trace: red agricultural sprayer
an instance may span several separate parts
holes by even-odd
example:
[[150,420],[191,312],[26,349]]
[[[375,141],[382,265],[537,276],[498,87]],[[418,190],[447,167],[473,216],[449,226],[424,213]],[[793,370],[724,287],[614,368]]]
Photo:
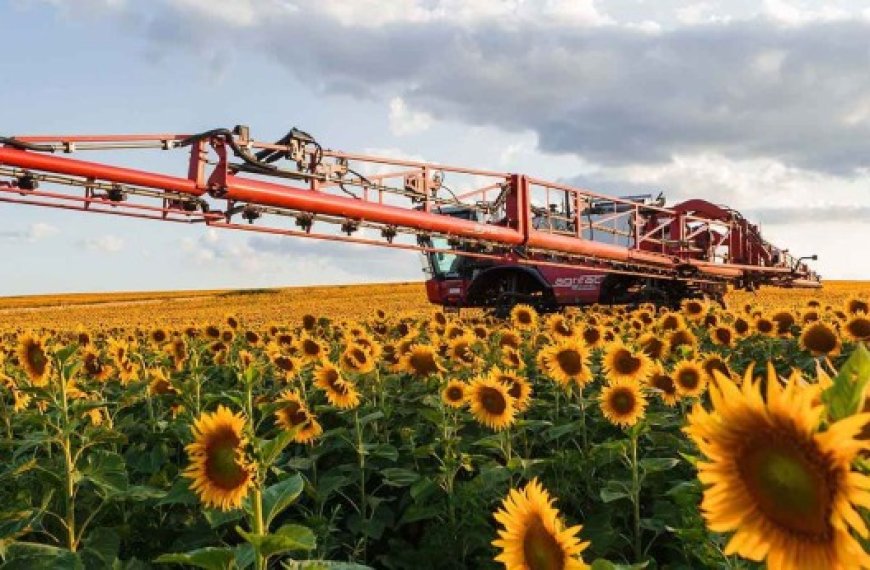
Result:
[[[0,137],[0,201],[4,202],[185,223],[199,223],[212,227],[415,250],[425,254],[428,298],[434,303],[456,307],[491,307],[503,310],[521,301],[545,310],[574,304],[651,302],[673,305],[685,298],[707,295],[720,298],[727,285],[748,289],[763,285],[787,287],[820,287],[820,278],[799,259],[765,241],[756,227],[734,210],[695,198],[666,208],[660,196],[613,197],[524,175],[325,150],[310,134],[294,129],[274,144],[251,139],[247,126],[191,134]],[[127,155],[127,165],[137,149],[188,150],[187,175],[176,176],[115,165],[116,155]],[[113,155],[113,161],[86,161],[64,156],[89,151]]]

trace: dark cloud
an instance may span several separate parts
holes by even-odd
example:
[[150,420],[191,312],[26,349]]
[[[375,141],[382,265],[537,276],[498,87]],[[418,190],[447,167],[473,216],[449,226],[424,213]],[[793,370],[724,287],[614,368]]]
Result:
[[413,107],[443,118],[513,130],[535,130],[543,151],[575,153],[603,165],[667,162],[674,154],[711,151],[733,158],[766,156],[802,168],[846,175],[865,165],[870,149],[870,23],[864,20],[820,22],[789,28],[761,19],[723,24],[675,28],[654,34],[617,26],[591,28],[532,22],[513,27],[496,23],[457,24],[446,21],[388,24],[376,27],[340,25],[322,13],[303,9],[229,32],[216,20],[209,22],[189,11],[161,15],[148,28],[159,43],[194,42],[201,46],[222,45],[222,39],[253,49],[247,56],[265,55],[281,62],[288,71],[321,89],[368,98],[380,97],[382,91],[400,92]]

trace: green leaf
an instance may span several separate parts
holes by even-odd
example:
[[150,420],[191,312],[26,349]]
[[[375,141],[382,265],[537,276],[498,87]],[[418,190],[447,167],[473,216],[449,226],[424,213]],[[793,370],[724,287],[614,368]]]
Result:
[[647,562],[628,565],[620,564],[616,564],[605,559],[596,559],[590,566],[591,570],[640,570],[646,568],[649,564]]
[[269,487],[263,491],[263,511],[265,515],[265,521],[266,529],[268,529],[275,518],[297,499],[302,492],[304,487],[304,483],[302,477],[298,473]]
[[154,562],[168,564],[183,564],[207,570],[229,570],[232,566],[235,556],[234,550],[229,548],[222,548],[209,547],[190,551],[186,553],[164,554],[157,558]]
[[841,367],[838,374],[833,380],[833,385],[823,393],[822,398],[827,407],[828,414],[832,420],[836,421],[850,416],[860,411],[863,401],[865,388],[870,378],[870,351],[860,343],[847,360]]
[[384,417],[384,413],[381,411],[377,411],[368,414],[358,419],[361,426],[364,426],[373,421],[380,419]]
[[107,568],[111,567],[118,556],[120,545],[120,538],[114,530],[107,528],[101,527],[95,529],[89,533],[84,543],[85,547],[81,553],[83,561],[88,568]]
[[283,430],[273,439],[262,442],[260,446],[260,457],[264,466],[268,467],[272,465],[286,447],[292,442],[299,427],[289,430]]
[[385,459],[391,462],[395,462],[398,458],[399,454],[397,449],[395,446],[388,444],[379,444],[371,452],[372,457]]
[[236,531],[246,540],[264,557],[287,552],[303,550],[312,550],[317,547],[314,533],[309,528],[299,525],[289,524],[281,527],[273,534],[258,535],[253,533],[249,533],[237,526]]
[[410,485],[416,482],[420,477],[420,475],[414,471],[403,468],[386,468],[379,471],[384,478],[384,483],[391,486],[398,487],[402,487]]
[[178,477],[175,481],[170,489],[163,498],[156,504],[161,505],[193,505],[198,503],[199,501],[195,494],[189,489],[190,480],[183,477]]
[[639,461],[639,465],[642,470],[647,473],[651,473],[669,470],[679,464],[679,460],[675,458],[646,458]]
[[606,484],[600,491],[599,494],[603,502],[607,503],[629,497],[630,495],[626,484],[619,481],[609,480]]
[[81,470],[83,480],[90,481],[107,496],[113,496],[124,492],[127,488],[127,476],[124,462],[122,457],[116,453],[100,450],[89,454],[85,463]]
[[9,545],[6,551],[6,560],[2,567],[5,570],[84,570],[84,565],[76,554],[65,549],[43,544],[27,542],[17,542]]

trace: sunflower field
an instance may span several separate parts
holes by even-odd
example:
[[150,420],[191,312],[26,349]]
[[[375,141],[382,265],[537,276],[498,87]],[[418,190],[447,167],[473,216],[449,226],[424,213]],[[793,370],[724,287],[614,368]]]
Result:
[[4,300],[0,309],[0,569],[154,568],[461,569],[769,568],[782,569],[869,568],[870,448],[870,297],[866,283],[828,283],[822,291],[729,292],[725,306],[689,299],[679,308],[593,306],[544,315],[519,305],[505,321],[474,311],[449,313],[427,306],[419,283],[291,293],[276,291],[181,293],[159,297],[128,295],[109,303],[90,297]]

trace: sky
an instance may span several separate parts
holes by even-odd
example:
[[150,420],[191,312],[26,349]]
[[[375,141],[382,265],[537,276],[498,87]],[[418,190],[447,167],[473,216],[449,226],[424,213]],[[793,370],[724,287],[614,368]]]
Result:
[[[329,148],[465,165],[564,181],[613,195],[664,192],[671,204],[694,196],[733,207],[761,225],[765,238],[800,255],[819,254],[815,267],[829,279],[870,279],[870,7],[864,1],[751,0],[685,2],[654,0],[0,0],[0,30],[6,47],[0,61],[0,135],[76,133],[190,132],[247,123],[258,140],[277,139],[293,125],[308,131]],[[237,288],[415,280],[423,277],[418,256],[412,253],[0,204],[0,256],[4,258],[0,295],[63,292]],[[134,167],[184,174],[184,157],[173,161],[158,152],[136,155]]]

